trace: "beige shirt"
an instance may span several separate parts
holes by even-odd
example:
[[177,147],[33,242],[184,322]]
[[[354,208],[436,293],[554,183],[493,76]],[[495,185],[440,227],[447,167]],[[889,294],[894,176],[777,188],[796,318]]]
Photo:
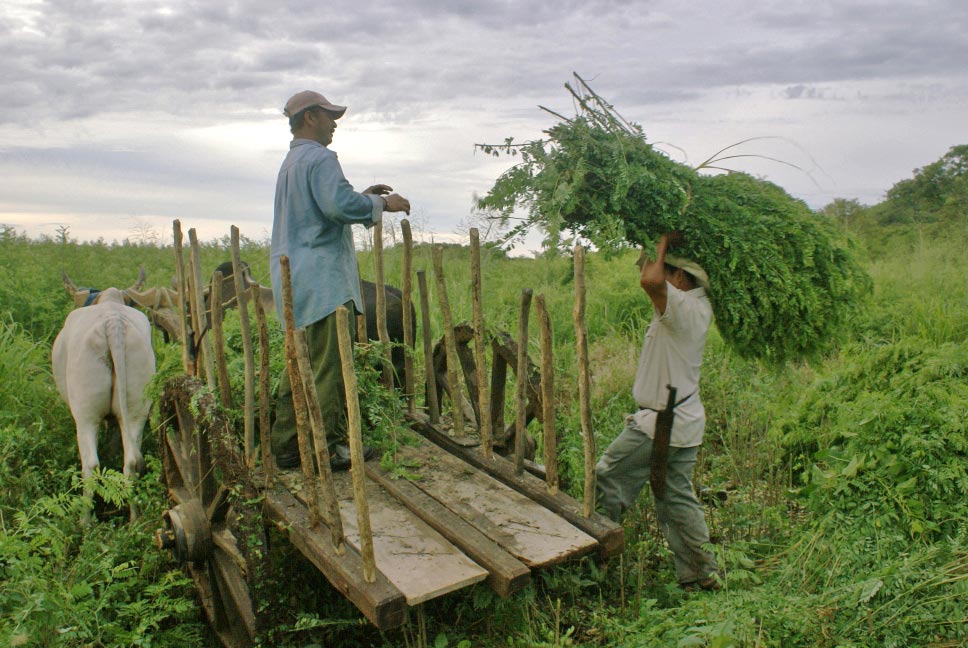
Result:
[[638,428],[650,437],[654,437],[655,411],[666,408],[668,397],[667,384],[677,388],[676,400],[681,403],[676,407],[670,443],[671,447],[692,447],[702,444],[705,421],[705,413],[699,394],[700,371],[707,332],[712,319],[712,308],[704,289],[699,287],[687,292],[681,291],[667,282],[667,302],[665,312],[660,316],[657,312],[647,329],[637,369],[633,390],[635,400],[641,409],[630,417]]

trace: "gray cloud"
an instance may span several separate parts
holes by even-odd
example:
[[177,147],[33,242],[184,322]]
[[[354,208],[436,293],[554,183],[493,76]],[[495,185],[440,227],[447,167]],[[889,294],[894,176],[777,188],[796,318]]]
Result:
[[[166,146],[165,128],[263,123],[282,123],[281,106],[291,93],[311,87],[350,107],[347,120],[359,128],[373,123],[402,137],[419,132],[422,158],[374,161],[379,173],[423,181],[413,169],[438,175],[438,192],[453,197],[428,212],[465,214],[470,194],[488,187],[468,185],[484,165],[472,156],[472,142],[535,135],[553,121],[537,104],[568,114],[574,110],[562,86],[576,70],[628,117],[640,116],[648,132],[691,120],[693,132],[723,120],[792,130],[804,120],[821,120],[829,131],[831,115],[815,111],[836,106],[852,121],[861,110],[868,125],[871,114],[886,115],[944,107],[963,110],[968,94],[968,5],[961,0],[935,0],[929,8],[900,0],[768,0],[684,4],[671,0],[537,0],[533,1],[415,0],[384,4],[339,0],[323,5],[290,0],[270,6],[256,0],[210,3],[176,0],[163,5],[106,0],[98,3],[48,0],[32,5],[0,5],[0,167],[43,175],[47,169],[102,178],[115,177],[142,188],[155,181],[191,191],[223,191],[228,195],[268,195],[273,175],[262,167],[234,170],[230,164],[209,164],[202,150]],[[784,103],[789,111],[758,115],[754,108],[737,115],[733,107],[761,100],[765,95]],[[101,131],[102,124],[116,119],[145,129],[142,137]],[[0,203],[27,202],[30,195],[0,187]],[[932,138],[940,141],[949,112],[934,120]],[[910,169],[932,161],[922,157],[902,166]],[[257,192],[253,189],[259,172],[267,176]],[[864,178],[864,191],[880,182]]]

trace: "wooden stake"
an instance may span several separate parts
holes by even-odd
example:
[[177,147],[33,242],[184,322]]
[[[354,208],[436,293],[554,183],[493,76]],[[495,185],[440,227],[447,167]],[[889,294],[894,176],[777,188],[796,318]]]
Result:
[[204,308],[200,254],[200,250],[195,228],[191,228],[189,232],[191,280],[193,288],[192,297],[193,320],[195,331],[195,344],[198,345],[199,338],[201,338],[200,352],[205,373],[206,383],[209,389],[215,390],[215,370],[213,358],[213,347],[211,338],[205,334],[208,324],[208,318]]
[[394,384],[393,367],[391,360],[390,343],[387,327],[386,314],[386,299],[384,278],[382,232],[382,221],[374,225],[372,229],[373,235],[373,250],[375,266],[376,302],[376,317],[378,338],[382,346],[383,365],[382,374],[384,383],[388,389],[393,389]]
[[574,251],[574,267],[575,301],[573,316],[576,335],[578,370],[579,403],[584,452],[584,469],[585,473],[584,486],[583,511],[585,517],[590,517],[594,511],[595,495],[595,442],[591,423],[589,366],[587,332],[585,321],[585,282],[584,269],[585,249],[580,245],[576,245]]
[[536,295],[536,310],[539,318],[540,328],[542,357],[541,366],[541,391],[544,457],[546,480],[548,491],[551,495],[557,495],[559,488],[556,443],[554,396],[553,338],[550,318],[546,305],[544,295]]
[[233,225],[230,230],[231,244],[231,253],[235,290],[240,319],[240,326],[243,345],[244,375],[244,451],[246,463],[250,470],[255,467],[255,425],[254,416],[255,402],[254,385],[255,379],[254,356],[248,308],[249,294],[244,282],[240,251],[239,229]]
[[516,473],[521,474],[523,469],[527,414],[528,383],[529,379],[527,354],[530,305],[533,293],[532,289],[523,289],[522,293],[519,323],[517,370],[515,448],[514,452]]
[[250,288],[253,303],[255,307],[256,318],[259,335],[260,357],[259,380],[259,421],[260,443],[263,470],[265,474],[266,488],[270,486],[275,475],[275,463],[271,453],[271,434],[269,409],[270,395],[270,361],[269,334],[266,314],[262,304],[258,297],[258,287],[254,286]]
[[413,320],[411,316],[412,288],[412,235],[409,221],[404,219],[400,223],[404,241],[403,256],[402,289],[402,305],[404,348],[404,389],[409,412],[413,414],[416,410],[415,399],[415,386],[413,356],[414,340]]
[[187,375],[196,375],[194,352],[189,334],[189,314],[187,308],[188,301],[182,242],[182,233],[180,221],[176,219],[173,223],[173,236],[176,266],[177,304],[179,311],[179,327],[182,344],[182,357],[183,369]]
[[217,376],[220,400],[224,408],[233,408],[230,379],[228,373],[225,352],[224,333],[222,323],[222,310],[221,306],[222,296],[222,285],[223,277],[222,273],[217,271],[213,275],[210,290],[210,302],[211,306],[213,343],[215,364],[217,369]]
[[359,269],[359,264],[357,261],[357,272],[359,281],[360,303],[362,312],[356,315],[357,337],[357,343],[367,343],[369,339],[368,335],[366,319],[366,300],[364,290],[362,275]]
[[424,270],[418,270],[417,274],[420,297],[421,322],[423,346],[427,407],[431,423],[435,424],[439,423],[440,414],[435,376],[433,364],[432,340],[430,326],[428,289]]
[[471,228],[470,237],[473,313],[473,322],[475,349],[475,357],[478,391],[478,420],[482,452],[486,459],[490,459],[492,455],[492,418],[490,414],[490,392],[487,377],[486,355],[485,350],[482,299],[482,283],[479,232],[477,228]]
[[313,457],[310,440],[308,407],[306,401],[306,390],[315,389],[314,384],[304,385],[299,371],[295,340],[290,263],[287,255],[280,258],[282,281],[283,311],[285,338],[286,366],[289,379],[296,420],[297,440],[303,479],[303,489],[308,503],[310,520],[313,525],[317,525],[321,517],[315,471],[313,464]]
[[464,436],[463,421],[463,415],[461,407],[461,396],[462,392],[460,380],[459,361],[456,348],[456,343],[450,306],[447,294],[442,260],[443,252],[442,246],[436,245],[433,249],[433,262],[443,323],[445,346],[447,362],[447,378],[450,390],[453,423],[451,435],[460,437]]
[[341,306],[336,309],[338,338],[347,408],[347,421],[351,460],[351,472],[360,538],[361,553],[363,560],[364,580],[370,584],[376,581],[376,572],[374,551],[368,504],[365,489],[366,480],[361,432],[361,419],[359,407],[357,382],[353,364],[352,343],[350,336],[348,317],[349,313],[345,307]]
[[330,529],[333,544],[338,554],[342,555],[345,551],[344,542],[344,533],[331,468],[326,431],[314,382],[305,329],[294,330],[294,340],[299,371],[305,390],[308,415],[316,457],[322,502],[327,514],[326,522]]

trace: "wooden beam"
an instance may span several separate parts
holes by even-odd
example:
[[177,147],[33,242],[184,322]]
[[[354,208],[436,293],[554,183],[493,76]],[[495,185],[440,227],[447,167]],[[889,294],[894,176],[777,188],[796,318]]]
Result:
[[[483,319],[481,266],[479,232],[477,228],[471,228],[470,235],[473,312],[473,319],[476,378],[476,390],[478,405],[477,412],[482,451],[486,458],[490,458],[492,454],[492,441],[489,386],[487,382],[487,375]],[[471,388],[472,398],[476,391]]]
[[295,342],[295,332],[290,265],[289,257],[284,255],[280,259],[280,264],[282,281],[283,315],[285,338],[284,342],[287,374],[290,382],[290,389],[296,420],[297,441],[304,486],[308,494],[309,518],[314,525],[319,522],[321,513],[319,505],[319,490],[317,485],[310,439],[310,427],[306,391],[315,389],[314,384],[304,385],[299,370]]
[[544,294],[536,296],[536,309],[540,323],[541,347],[542,354],[541,367],[541,403],[542,411],[544,460],[546,473],[545,477],[549,493],[556,494],[559,489],[557,462],[557,443],[555,422],[554,395],[553,339],[550,318],[545,302]]
[[523,466],[525,447],[525,437],[527,433],[527,413],[529,378],[529,359],[527,354],[528,342],[530,305],[533,293],[532,289],[523,289],[522,293],[519,320],[519,329],[517,367],[516,424],[515,437],[514,460],[515,468],[518,474],[523,473]]
[[249,294],[244,282],[240,249],[240,233],[238,227],[232,225],[230,229],[231,257],[235,290],[239,313],[241,334],[243,345],[244,375],[244,392],[243,396],[244,420],[244,451],[246,464],[250,470],[254,469],[256,464],[255,435],[255,377],[254,354],[248,308]]
[[593,514],[596,493],[595,470],[596,453],[594,436],[592,427],[588,341],[585,319],[585,277],[584,273],[585,251],[581,244],[574,247],[574,270],[575,302],[573,313],[577,348],[579,405],[584,454],[584,477],[583,510],[585,516],[589,517]]
[[338,554],[342,554],[344,548],[342,524],[330,464],[330,454],[328,449],[327,434],[322,416],[321,409],[314,383],[307,338],[305,329],[297,329],[294,333],[294,339],[298,368],[303,385],[309,386],[304,391],[313,443],[316,455],[316,462],[323,506],[327,514],[325,522],[330,528],[333,544]]
[[550,566],[595,550],[597,546],[596,540],[552,511],[486,473],[475,468],[425,439],[419,439],[417,444],[401,446],[399,455],[409,464],[419,467],[422,478],[412,483],[526,565],[533,568]]
[[255,309],[257,326],[259,334],[260,360],[259,377],[259,418],[260,446],[263,470],[265,475],[265,486],[269,486],[274,476],[276,466],[271,451],[271,431],[269,410],[271,377],[270,376],[270,348],[267,318],[262,304],[258,297],[258,287],[251,286],[252,298]]
[[[394,373],[391,358],[390,342],[387,327],[386,299],[383,260],[382,221],[374,224],[372,229],[373,241],[373,254],[375,266],[376,301],[376,321],[378,338],[382,346],[382,374],[384,383],[388,389],[394,389]],[[359,342],[365,342],[365,338]]]
[[193,319],[193,327],[195,331],[195,344],[202,357],[206,383],[210,389],[214,390],[216,385],[215,378],[215,370],[213,358],[213,347],[211,337],[204,334],[208,326],[208,318],[204,307],[203,288],[201,269],[200,248],[195,228],[190,228],[189,232],[190,254],[190,279]]
[[[369,504],[373,523],[373,545],[378,570],[403,593],[408,605],[414,606],[483,581],[487,578],[488,572],[403,505],[378,484],[365,478],[366,497]],[[360,530],[355,524],[356,518],[353,500],[344,498],[340,502],[347,542],[360,551]],[[339,471],[335,476],[339,492],[350,492],[350,475]]]
[[436,444],[475,467],[483,470],[503,483],[566,519],[570,523],[599,541],[599,555],[606,557],[621,553],[624,547],[624,531],[620,525],[595,512],[586,518],[581,504],[565,493],[560,491],[555,495],[548,493],[545,483],[540,479],[526,472],[520,475],[516,474],[514,463],[495,454],[491,460],[485,460],[479,449],[463,447],[431,423],[427,417],[418,412],[409,418],[414,429]]
[[217,375],[218,393],[224,409],[230,409],[234,407],[231,390],[231,381],[229,376],[225,351],[225,345],[222,316],[224,310],[221,308],[223,275],[219,270],[213,273],[210,289],[211,317],[211,327],[213,338],[213,346]]
[[182,243],[183,241],[180,221],[176,219],[173,223],[173,238],[176,264],[177,304],[179,310],[178,327],[181,336],[182,350],[182,360],[183,370],[189,375],[195,375],[196,371],[194,355],[190,346],[187,304],[187,281],[185,275],[185,270]]
[[452,409],[452,436],[464,437],[464,429],[463,416],[461,408],[461,397],[462,389],[458,372],[459,363],[453,326],[453,321],[446,287],[445,276],[443,268],[443,246],[435,245],[432,250],[432,259],[436,280],[444,331],[444,336],[447,361],[447,380],[449,384]]
[[412,234],[409,219],[402,219],[400,223],[404,242],[403,249],[403,265],[401,286],[403,307],[404,367],[404,394],[407,401],[408,412],[416,412],[413,353],[415,333],[413,329],[414,323],[411,313],[412,293]]
[[366,464],[367,477],[380,485],[397,500],[489,572],[486,581],[498,595],[504,598],[526,586],[530,581],[530,571],[527,566],[515,558],[474,527],[455,514],[429,495],[405,479],[393,479],[373,461]]
[[425,270],[418,270],[417,274],[420,297],[421,325],[424,356],[425,378],[425,390],[430,420],[435,423],[439,422],[440,411],[437,396],[437,389],[433,364],[433,356],[430,325],[428,292]]
[[[378,574],[382,575],[403,594],[408,605],[413,606],[485,580],[488,573],[432,527],[427,524],[373,480],[365,479],[365,488],[375,531],[372,536]],[[354,501],[351,475],[341,471],[333,474],[337,492],[342,493],[339,504],[347,545],[357,552],[361,552],[361,541]],[[283,473],[280,480],[301,503],[305,504],[297,472]]]
[[[357,381],[353,362],[352,343],[349,325],[350,312],[343,306],[339,306],[335,312],[340,356],[347,412],[347,431],[352,465],[351,472],[355,506],[359,531],[365,581],[371,583],[376,579],[376,569],[370,515],[365,485],[364,460],[361,426],[361,415],[359,406]],[[382,289],[382,285],[378,282],[378,294]],[[384,363],[390,358],[386,355]],[[392,380],[388,386],[392,389]]]
[[342,556],[338,555],[330,540],[309,521],[306,507],[283,487],[277,486],[265,491],[264,509],[269,519],[280,529],[287,534],[295,547],[323,573],[336,590],[351,601],[374,625],[383,630],[398,628],[405,623],[407,607],[404,595],[383,574],[377,573],[375,583],[366,583],[362,578],[363,570],[362,558],[354,548],[348,547]]

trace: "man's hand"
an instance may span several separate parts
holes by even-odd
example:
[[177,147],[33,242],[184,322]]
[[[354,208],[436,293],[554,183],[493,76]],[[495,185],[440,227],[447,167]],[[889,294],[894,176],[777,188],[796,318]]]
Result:
[[370,194],[383,196],[388,194],[392,191],[392,187],[384,184],[378,184],[371,186],[360,193],[365,194]]
[[404,211],[408,216],[410,213],[410,205],[409,201],[398,194],[391,194],[383,198],[385,206],[383,211],[396,212]]
[[674,243],[681,241],[681,235],[677,232],[663,234],[656,246],[656,260],[650,260],[643,254],[640,276],[640,284],[650,298],[655,308],[660,314],[664,313],[667,300],[667,291],[664,267],[667,249]]

